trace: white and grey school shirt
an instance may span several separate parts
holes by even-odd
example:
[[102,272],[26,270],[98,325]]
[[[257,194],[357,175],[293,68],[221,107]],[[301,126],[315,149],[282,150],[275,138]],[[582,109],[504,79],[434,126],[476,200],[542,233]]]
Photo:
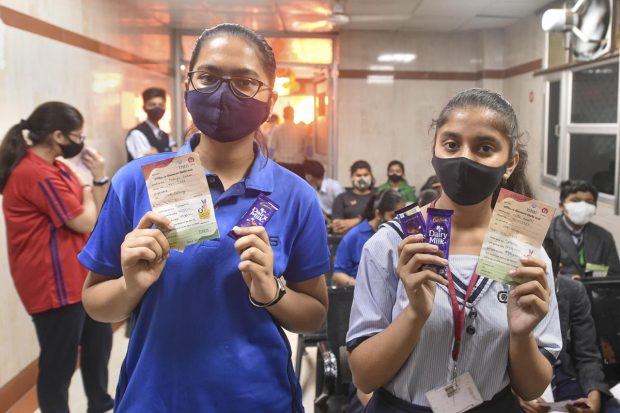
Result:
[[[469,371],[484,400],[489,400],[509,384],[508,364],[509,360],[509,334],[507,314],[508,285],[480,277],[468,302],[457,368],[457,376]],[[402,236],[393,228],[384,224],[365,245],[358,271],[347,339],[347,344],[350,350],[367,338],[383,331],[401,312],[409,303],[406,291],[396,272],[398,261],[398,246]],[[417,405],[430,406],[425,395],[428,391],[451,382],[453,365],[451,354],[454,338],[452,307],[447,287],[438,284],[432,311],[422,330],[413,352],[393,379],[383,387],[397,397]],[[547,262],[547,279],[552,292],[549,311],[533,332],[540,350],[553,364],[561,351],[562,343],[557,303],[550,261],[542,247],[535,255]],[[477,264],[478,256],[466,255],[451,255],[449,261],[454,278],[458,302],[462,305],[468,284]]]

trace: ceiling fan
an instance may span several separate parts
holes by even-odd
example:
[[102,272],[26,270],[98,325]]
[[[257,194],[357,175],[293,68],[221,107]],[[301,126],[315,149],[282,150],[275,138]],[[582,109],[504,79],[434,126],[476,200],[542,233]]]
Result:
[[322,7],[314,10],[315,13],[324,15],[323,19],[312,21],[294,21],[292,24],[295,29],[303,31],[329,31],[343,27],[351,23],[359,22],[361,23],[384,22],[388,21],[399,22],[407,21],[410,16],[405,14],[391,15],[350,14],[345,12],[344,5],[342,0],[335,0],[331,10]]
[[602,56],[611,50],[611,33],[613,0],[577,0],[571,8],[557,9],[548,9],[542,16],[542,28],[546,31],[567,33],[566,47],[571,51],[572,57],[577,60],[586,61],[592,60]]

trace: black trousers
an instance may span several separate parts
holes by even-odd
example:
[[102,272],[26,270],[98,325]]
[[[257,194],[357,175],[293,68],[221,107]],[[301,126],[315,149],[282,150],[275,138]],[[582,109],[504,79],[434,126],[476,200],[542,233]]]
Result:
[[[381,388],[374,392],[372,397],[364,412],[367,413],[419,413],[432,412],[431,408],[415,405],[400,399],[393,395],[383,388]],[[521,413],[523,412],[517,399],[512,393],[509,386],[498,393],[490,400],[468,411],[471,413]]]
[[113,400],[107,392],[108,376],[108,366],[112,343],[112,330],[110,324],[96,322],[87,315],[81,303],[63,307],[32,315],[40,347],[39,372],[37,387],[37,392],[41,413],[68,413],[68,391],[72,376],[76,367],[79,348],[80,354],[81,373],[88,402],[88,413],[100,413],[113,408]]

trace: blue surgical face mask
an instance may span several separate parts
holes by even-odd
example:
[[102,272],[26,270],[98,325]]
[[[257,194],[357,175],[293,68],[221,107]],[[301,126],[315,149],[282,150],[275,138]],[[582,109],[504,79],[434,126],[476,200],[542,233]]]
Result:
[[234,95],[228,84],[222,84],[213,94],[204,94],[194,90],[186,91],[185,96],[186,107],[191,115],[194,123],[199,130],[207,136],[220,142],[232,142],[243,138],[258,129],[260,125],[266,121],[270,111],[269,102],[262,102],[253,98],[241,99]]

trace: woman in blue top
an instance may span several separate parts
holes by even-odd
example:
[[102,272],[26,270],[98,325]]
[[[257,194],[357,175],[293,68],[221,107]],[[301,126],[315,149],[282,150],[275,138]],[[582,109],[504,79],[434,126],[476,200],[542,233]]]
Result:
[[363,247],[365,243],[377,230],[381,224],[394,219],[396,210],[404,208],[405,202],[402,196],[394,190],[389,189],[373,195],[369,201],[362,216],[363,220],[361,223],[351,229],[343,238],[338,246],[335,259],[333,281],[336,285],[340,286],[355,285],[355,281]]
[[[173,153],[156,154],[133,161],[115,175],[97,225],[79,259],[90,271],[83,292],[84,307],[94,319],[110,322],[135,317],[135,325],[121,372],[116,398],[115,412],[302,412],[301,392],[291,364],[289,344],[282,330],[305,331],[318,329],[326,315],[327,295],[323,274],[329,270],[327,239],[321,211],[313,189],[300,178],[269,160],[256,142],[260,125],[266,120],[277,97],[274,91],[275,63],[272,49],[260,35],[240,25],[224,24],[202,32],[193,52],[186,83],[186,105],[198,130],[177,154],[196,153],[204,167],[213,200],[220,234],[227,234],[232,228],[240,237],[236,242],[226,236],[188,246],[183,252],[171,251],[168,242],[159,228],[172,228],[170,220],[152,211],[141,170],[141,165],[178,156]],[[261,192],[281,206],[266,227],[235,228],[236,224]]]

